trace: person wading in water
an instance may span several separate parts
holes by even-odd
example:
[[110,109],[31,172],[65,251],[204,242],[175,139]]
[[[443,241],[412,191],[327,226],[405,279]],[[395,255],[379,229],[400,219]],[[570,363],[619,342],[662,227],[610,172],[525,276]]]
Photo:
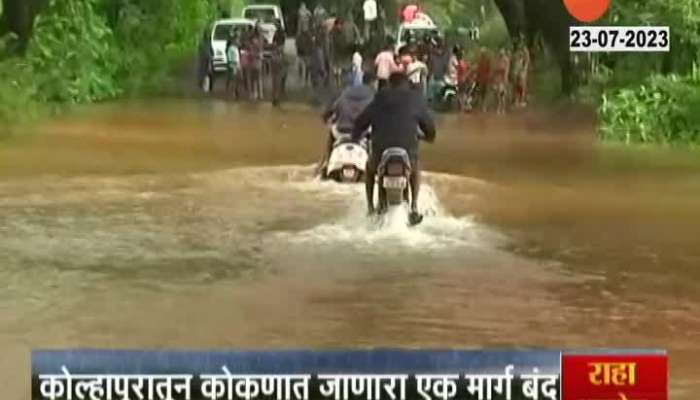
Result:
[[529,51],[526,45],[521,45],[516,55],[513,74],[514,78],[514,89],[515,97],[514,101],[516,106],[523,107],[527,105],[528,89],[528,79],[530,64],[530,58]]
[[510,78],[510,72],[511,60],[509,52],[504,48],[502,48],[499,53],[496,63],[496,67],[494,73],[493,83],[494,87],[494,92],[497,97],[497,113],[502,114],[506,113],[508,93]]

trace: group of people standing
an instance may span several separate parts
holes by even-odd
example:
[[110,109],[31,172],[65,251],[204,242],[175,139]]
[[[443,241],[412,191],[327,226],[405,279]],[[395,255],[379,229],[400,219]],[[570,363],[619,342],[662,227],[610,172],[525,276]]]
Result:
[[358,57],[361,51],[361,46],[364,40],[357,26],[351,18],[346,19],[341,16],[330,16],[321,4],[317,5],[312,14],[303,3],[299,11],[296,41],[298,55],[301,62],[301,75],[304,82],[309,82],[316,91],[328,86],[336,88],[341,88],[353,81],[359,84],[362,76],[349,77],[354,64],[358,64],[360,68],[355,71],[360,72],[362,61]]
[[[421,90],[428,101],[439,101],[440,90],[452,86],[457,92],[458,104],[463,111],[479,110],[485,111],[494,106],[497,113],[505,113],[510,106],[521,107],[527,105],[530,54],[526,46],[520,45],[511,50],[504,48],[495,53],[483,47],[477,47],[472,51],[466,51],[459,45],[449,46],[441,36],[433,33],[422,37],[408,37],[404,46],[395,54],[395,39],[388,37],[377,38],[375,26],[380,18],[375,0],[366,0],[363,7],[365,33],[361,33],[353,20],[330,16],[320,3],[311,11],[302,2],[297,21],[296,43],[301,82],[310,83],[316,94],[324,92],[324,88],[339,91],[348,86],[361,86],[364,74],[374,74],[378,89],[386,88],[390,76],[395,73],[405,73],[411,88]],[[227,70],[226,91],[237,99],[245,95],[250,99],[259,100],[264,98],[264,79],[270,77],[271,101],[278,105],[285,91],[289,63],[284,50],[286,38],[284,30],[278,25],[273,41],[268,45],[259,23],[243,31],[231,32],[226,47]],[[378,40],[382,41],[384,46],[371,46]]]
[[[486,48],[479,48],[474,58],[475,69],[466,74],[467,85],[474,88],[478,103],[485,112],[491,102],[489,99],[495,99],[496,111],[501,114],[506,112],[510,105],[518,107],[523,107],[527,105],[528,97],[528,90],[529,72],[531,64],[530,53],[526,46],[520,45],[513,51],[502,47],[495,56]],[[468,66],[468,61],[464,62]]]
[[527,105],[530,56],[527,46],[519,46],[512,52],[505,48],[500,49],[498,53],[494,55],[485,47],[477,48],[472,52],[465,51],[460,45],[455,45],[450,48],[440,37],[428,37],[422,42],[411,41],[395,55],[393,41],[389,39],[384,49],[376,56],[375,65],[379,88],[385,87],[389,76],[395,72],[405,72],[412,87],[421,90],[430,101],[437,101],[440,91],[447,86],[455,88],[458,94],[459,104],[463,110],[468,111],[475,109],[486,111],[495,102],[497,113],[505,113],[510,104],[519,107]]
[[[396,55],[394,40],[388,36],[381,50],[375,53],[354,44],[348,63],[345,57],[340,64],[331,62],[334,73],[341,73],[349,77],[337,83],[341,93],[323,110],[322,119],[330,127],[322,159],[318,166],[318,173],[322,174],[334,147],[342,139],[336,135],[351,132],[353,141],[358,142],[370,134],[369,159],[365,170],[366,198],[369,215],[376,212],[374,201],[375,176],[383,151],[397,147],[406,150],[410,163],[410,220],[413,225],[423,220],[417,207],[420,184],[419,138],[431,142],[435,140],[436,128],[428,108],[434,86],[453,86],[462,98],[469,98],[469,109],[475,109],[474,102],[485,112],[492,99],[496,100],[497,113],[506,113],[511,97],[514,105],[523,106],[527,103],[530,56],[527,46],[517,45],[513,51],[502,47],[495,56],[483,46],[470,53],[458,45],[450,46],[438,35],[431,34],[419,39],[410,37]],[[336,19],[328,35],[331,45],[335,46],[333,32],[343,32],[343,19]],[[317,45],[311,49],[317,53],[317,68],[323,68],[324,45]],[[311,42],[317,44],[315,34]],[[374,62],[365,63],[365,58]]]
[[262,100],[264,96],[264,77],[270,76],[272,90],[271,97],[272,103],[278,105],[285,90],[287,71],[287,62],[284,52],[286,37],[284,30],[278,22],[272,44],[269,46],[260,28],[260,22],[254,27],[248,29],[239,36],[232,32],[227,42],[226,49],[226,55],[228,71],[227,77],[226,90],[238,100],[245,92],[252,100]]
[[[236,99],[247,98],[258,101],[264,99],[265,78],[269,77],[271,81],[271,93],[270,98],[274,105],[279,104],[285,91],[288,63],[284,53],[286,34],[278,22],[272,44],[268,43],[262,31],[260,21],[254,25],[241,30],[233,30],[229,33],[226,43],[225,55],[227,69],[226,74],[226,93]],[[214,50],[211,45],[208,31],[204,36],[200,50],[200,80],[208,83],[203,85],[206,91],[213,91],[217,75],[213,68]]]
[[388,36],[380,50],[374,53],[350,40],[344,35],[346,21],[337,17],[327,36],[331,51],[326,50],[323,40],[313,36],[311,42],[310,79],[315,89],[332,81],[339,90],[348,85],[362,85],[363,75],[369,73],[374,74],[378,90],[388,86],[389,77],[395,73],[405,73],[411,87],[421,91],[430,102],[438,102],[441,91],[446,87],[452,87],[457,92],[458,106],[464,111],[480,110],[487,111],[493,107],[497,113],[505,113],[511,106],[524,107],[528,100],[529,71],[531,66],[530,53],[526,46],[518,45],[512,50],[503,47],[495,53],[484,47],[476,47],[470,51],[459,45],[449,46],[442,37],[429,35],[419,39],[409,38],[408,43],[395,53],[395,40]]

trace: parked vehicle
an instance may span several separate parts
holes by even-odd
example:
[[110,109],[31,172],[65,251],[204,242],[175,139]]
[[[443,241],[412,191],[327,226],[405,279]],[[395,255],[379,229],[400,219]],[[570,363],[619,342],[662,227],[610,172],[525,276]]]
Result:
[[461,100],[458,96],[459,93],[457,85],[448,81],[443,79],[434,83],[431,88],[430,98],[429,99],[431,103],[436,110],[445,112],[450,111],[454,111],[457,107],[461,105],[460,100]]
[[414,38],[417,42],[421,42],[424,37],[427,36],[440,35],[440,30],[430,17],[420,12],[411,22],[405,22],[400,25],[398,29],[395,50],[397,54],[401,48],[408,44],[410,38]]
[[242,14],[242,17],[246,19],[261,23],[261,29],[268,45],[272,45],[277,28],[277,23],[281,26],[282,30],[286,31],[285,20],[280,6],[272,4],[255,4],[244,7]]
[[227,66],[226,45],[229,38],[232,33],[237,34],[239,37],[247,28],[255,26],[255,21],[243,18],[235,18],[231,19],[224,19],[216,21],[213,26],[211,36],[211,45],[213,53],[212,64],[212,70],[215,72],[223,72],[227,70]]

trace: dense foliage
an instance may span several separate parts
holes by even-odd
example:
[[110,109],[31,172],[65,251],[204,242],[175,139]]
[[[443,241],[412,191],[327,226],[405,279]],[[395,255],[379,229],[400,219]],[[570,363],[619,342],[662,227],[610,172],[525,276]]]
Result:
[[700,74],[697,67],[700,60],[700,0],[652,0],[643,3],[632,0],[617,0],[609,16],[610,22],[625,25],[669,25],[672,33],[671,52],[666,54],[650,55],[608,55],[593,80],[593,85],[598,85],[603,98],[599,110],[601,121],[600,131],[602,139],[634,143],[672,143],[695,144],[700,143],[700,119],[697,112],[700,108]]
[[216,9],[216,2],[209,0],[148,0],[51,0],[33,23],[33,31],[26,53],[17,56],[8,45],[15,39],[9,34],[0,41],[0,126],[7,126],[35,108],[31,105],[96,102],[129,93],[138,93],[164,87],[164,80],[175,67],[192,54],[198,43],[204,28]]
[[668,75],[670,76],[653,75],[638,86],[618,90],[609,95],[604,95],[600,109],[601,121],[601,134],[604,139],[634,143],[675,143],[692,144],[700,142],[700,83],[700,69],[686,76]]
[[116,96],[120,92],[116,73],[119,59],[114,36],[103,18],[94,12],[94,2],[89,0],[55,0],[45,14],[40,15],[36,21],[33,38],[26,57],[34,72],[31,83],[36,86],[37,98],[43,102],[69,102],[78,103],[95,101]]

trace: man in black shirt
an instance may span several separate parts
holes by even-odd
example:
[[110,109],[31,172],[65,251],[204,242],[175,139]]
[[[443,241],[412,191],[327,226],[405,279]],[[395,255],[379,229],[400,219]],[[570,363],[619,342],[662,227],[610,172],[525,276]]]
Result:
[[371,136],[372,146],[366,172],[366,194],[369,213],[374,213],[374,188],[376,171],[384,151],[391,147],[399,147],[405,149],[408,153],[412,166],[411,184],[412,188],[411,210],[412,210],[411,220],[420,219],[417,208],[417,202],[420,185],[420,170],[418,162],[419,138],[419,127],[426,142],[433,142],[436,135],[436,129],[425,100],[420,92],[411,90],[406,75],[402,73],[395,73],[390,76],[388,89],[377,94],[372,102],[356,119],[353,135],[353,139],[357,141],[371,126],[372,130]]

